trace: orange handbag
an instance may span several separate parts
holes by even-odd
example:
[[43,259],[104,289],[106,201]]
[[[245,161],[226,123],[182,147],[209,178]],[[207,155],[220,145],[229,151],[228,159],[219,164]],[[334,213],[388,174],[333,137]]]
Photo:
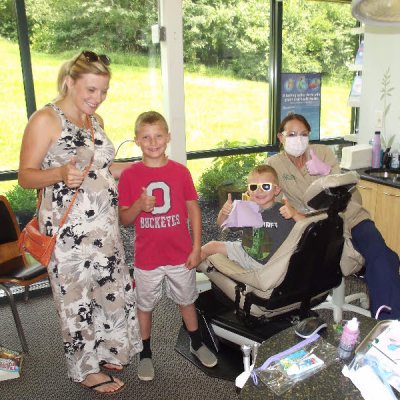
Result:
[[37,217],[35,216],[25,227],[21,233],[19,239],[18,243],[22,254],[26,251],[31,254],[34,258],[42,264],[42,265],[47,267],[50,261],[53,252],[57,237],[57,235],[50,236],[40,233],[39,226]]
[[[41,233],[39,229],[39,225],[37,216],[34,216],[30,222],[25,227],[22,231],[18,240],[18,244],[23,257],[25,260],[25,251],[29,253],[44,266],[48,267],[56,242],[57,234],[50,236]],[[68,208],[59,224],[58,232],[63,224],[64,224],[77,196],[79,188],[77,188]],[[42,189],[39,194],[37,208],[37,213],[40,206],[42,194]],[[85,171],[84,175],[85,177],[92,163],[92,159]]]

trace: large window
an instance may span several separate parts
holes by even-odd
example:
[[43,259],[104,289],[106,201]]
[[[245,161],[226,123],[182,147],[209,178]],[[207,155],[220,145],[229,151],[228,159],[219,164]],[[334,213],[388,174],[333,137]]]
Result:
[[[7,31],[3,30],[0,37],[0,52],[3,60],[0,64],[0,74],[2,81],[0,87],[0,144],[1,148],[0,171],[17,169],[19,160],[19,152],[21,139],[23,131],[27,118],[23,83],[21,73],[18,45],[6,38],[6,34],[10,37],[16,37],[16,23],[10,11],[10,18],[12,22],[8,27]],[[11,188],[15,184],[15,180],[6,182],[0,182],[0,194],[2,194]]]
[[242,1],[231,0],[219,1],[195,1],[184,0],[184,39],[186,127],[187,151],[215,148],[222,142],[243,142],[255,144],[266,144],[268,132],[268,95],[269,13],[269,1],[250,0]]
[[291,73],[307,73],[320,72],[322,77],[321,92],[321,114],[320,135],[321,139],[344,136],[351,133],[351,108],[347,105],[353,76],[348,67],[353,61],[359,38],[351,34],[350,30],[355,26],[356,22],[352,16],[350,4],[343,4],[324,1],[296,0],[283,0],[282,46],[282,72]]
[[[134,120],[140,112],[153,108],[164,113],[160,53],[160,46],[151,42],[151,26],[157,23],[159,7],[166,9],[170,3],[183,6],[184,74],[185,108],[186,151],[198,151],[226,147],[269,144],[270,111],[269,102],[270,24],[271,4],[282,4],[283,13],[282,30],[282,72],[320,72],[322,77],[321,139],[346,135],[351,130],[351,108],[346,105],[352,78],[346,66],[352,62],[357,45],[357,38],[349,33],[355,22],[350,12],[350,4],[334,3],[330,1],[286,0],[279,2],[268,0],[188,0],[170,2],[166,0],[98,0],[91,2],[52,0],[25,0],[29,32],[37,109],[42,107],[56,96],[56,77],[61,63],[83,49],[91,49],[99,53],[106,53],[111,57],[113,74],[108,98],[98,111],[105,121],[106,131],[117,148],[123,142],[117,158],[141,156],[139,150],[132,142]],[[14,0],[0,0],[0,50],[7,61],[0,66],[3,82],[0,88],[0,100],[2,107],[0,118],[0,141],[8,150],[0,162],[0,170],[17,169],[20,142],[27,117],[25,107],[15,20],[13,13]],[[196,181],[213,159],[205,159],[187,163]]]
[[[252,0],[196,1],[183,0],[184,39],[186,147],[188,151],[194,151],[219,148],[266,144],[268,140],[269,118],[268,100],[269,96],[268,79],[269,35],[269,0]],[[188,165],[196,182],[199,176],[212,161],[212,159],[189,161]]]
[[[232,0],[205,0],[197,1],[183,0],[184,14],[185,96],[187,151],[219,148],[228,144],[232,146],[269,144],[269,119],[274,117],[270,112],[268,103],[269,93],[270,33],[270,0],[250,0],[246,1]],[[351,133],[352,110],[347,104],[352,78],[347,66],[352,62],[357,45],[357,38],[350,34],[350,29],[355,26],[355,20],[351,15],[350,4],[304,0],[283,0],[282,39],[282,73],[320,73],[322,78],[320,124],[320,138],[324,139],[343,136]],[[190,161],[189,165],[195,177],[211,163],[211,158],[200,161]]]
[[[104,53],[110,56],[111,60],[112,77],[108,96],[97,112],[104,118],[106,132],[116,147],[125,142],[119,149],[118,158],[126,158],[140,155],[139,150],[133,143],[125,141],[134,137],[134,122],[138,114],[149,109],[163,111],[162,99],[159,45],[152,44],[150,27],[158,21],[157,0],[145,1],[100,1],[83,3],[78,0],[63,1],[57,0],[42,1],[26,0],[26,10],[31,46],[32,68],[37,110],[57,97],[56,82],[59,68],[63,62],[84,49],[91,49],[100,54]],[[27,119],[15,18],[11,9],[13,31],[6,37],[5,31],[0,31],[0,52],[7,61],[0,64],[0,72],[3,81],[0,87],[0,142],[4,150],[0,165],[0,170],[14,170],[18,168],[21,139]],[[14,182],[1,184],[0,189],[4,193]],[[10,26],[9,21],[2,20],[6,16],[1,13],[0,26]]]

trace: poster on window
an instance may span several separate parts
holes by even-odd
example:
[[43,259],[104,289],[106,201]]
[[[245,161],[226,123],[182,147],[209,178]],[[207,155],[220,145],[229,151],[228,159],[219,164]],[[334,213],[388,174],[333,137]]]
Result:
[[281,73],[281,120],[290,113],[302,114],[307,119],[311,126],[311,131],[310,140],[320,140],[320,117],[321,95],[321,73]]

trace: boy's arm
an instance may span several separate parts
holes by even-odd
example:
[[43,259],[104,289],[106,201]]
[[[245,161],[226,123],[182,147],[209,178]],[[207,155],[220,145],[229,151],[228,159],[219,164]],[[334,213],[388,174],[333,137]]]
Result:
[[130,206],[120,206],[118,207],[119,213],[119,219],[121,224],[124,225],[128,225],[133,224],[141,209],[137,204],[138,200]]
[[223,222],[227,219],[231,211],[232,211],[233,203],[231,195],[231,193],[228,193],[228,197],[226,202],[225,202],[223,206],[219,212],[217,219],[217,221],[216,221],[218,226],[221,226]]
[[120,177],[122,172],[127,168],[132,165],[132,163],[118,162],[113,162],[110,167],[109,169],[115,180],[118,180]]
[[201,250],[201,236],[202,232],[201,213],[197,200],[191,200],[186,202],[190,224],[191,226],[193,247],[192,251],[188,258],[186,262],[186,268],[191,269],[197,267],[201,260],[200,256]]
[[156,199],[154,196],[148,196],[144,187],[139,198],[129,206],[119,206],[119,217],[121,224],[126,225],[133,224],[135,220],[141,211],[147,212],[151,212],[154,208]]
[[290,219],[292,218],[296,222],[305,218],[306,218],[305,215],[296,210],[295,208],[291,206],[286,198],[282,198],[284,199],[282,200],[284,205],[279,209],[281,215],[286,219]]

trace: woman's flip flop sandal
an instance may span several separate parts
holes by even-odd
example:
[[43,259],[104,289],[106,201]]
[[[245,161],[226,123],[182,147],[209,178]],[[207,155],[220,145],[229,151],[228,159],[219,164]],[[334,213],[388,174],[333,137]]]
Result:
[[82,383],[80,383],[81,386],[85,388],[93,391],[99,394],[113,395],[114,394],[120,392],[125,388],[125,384],[122,385],[122,386],[115,390],[107,392],[103,392],[95,389],[103,386],[115,382],[113,376],[109,375],[108,376],[110,379],[106,381],[90,386],[85,385]]

